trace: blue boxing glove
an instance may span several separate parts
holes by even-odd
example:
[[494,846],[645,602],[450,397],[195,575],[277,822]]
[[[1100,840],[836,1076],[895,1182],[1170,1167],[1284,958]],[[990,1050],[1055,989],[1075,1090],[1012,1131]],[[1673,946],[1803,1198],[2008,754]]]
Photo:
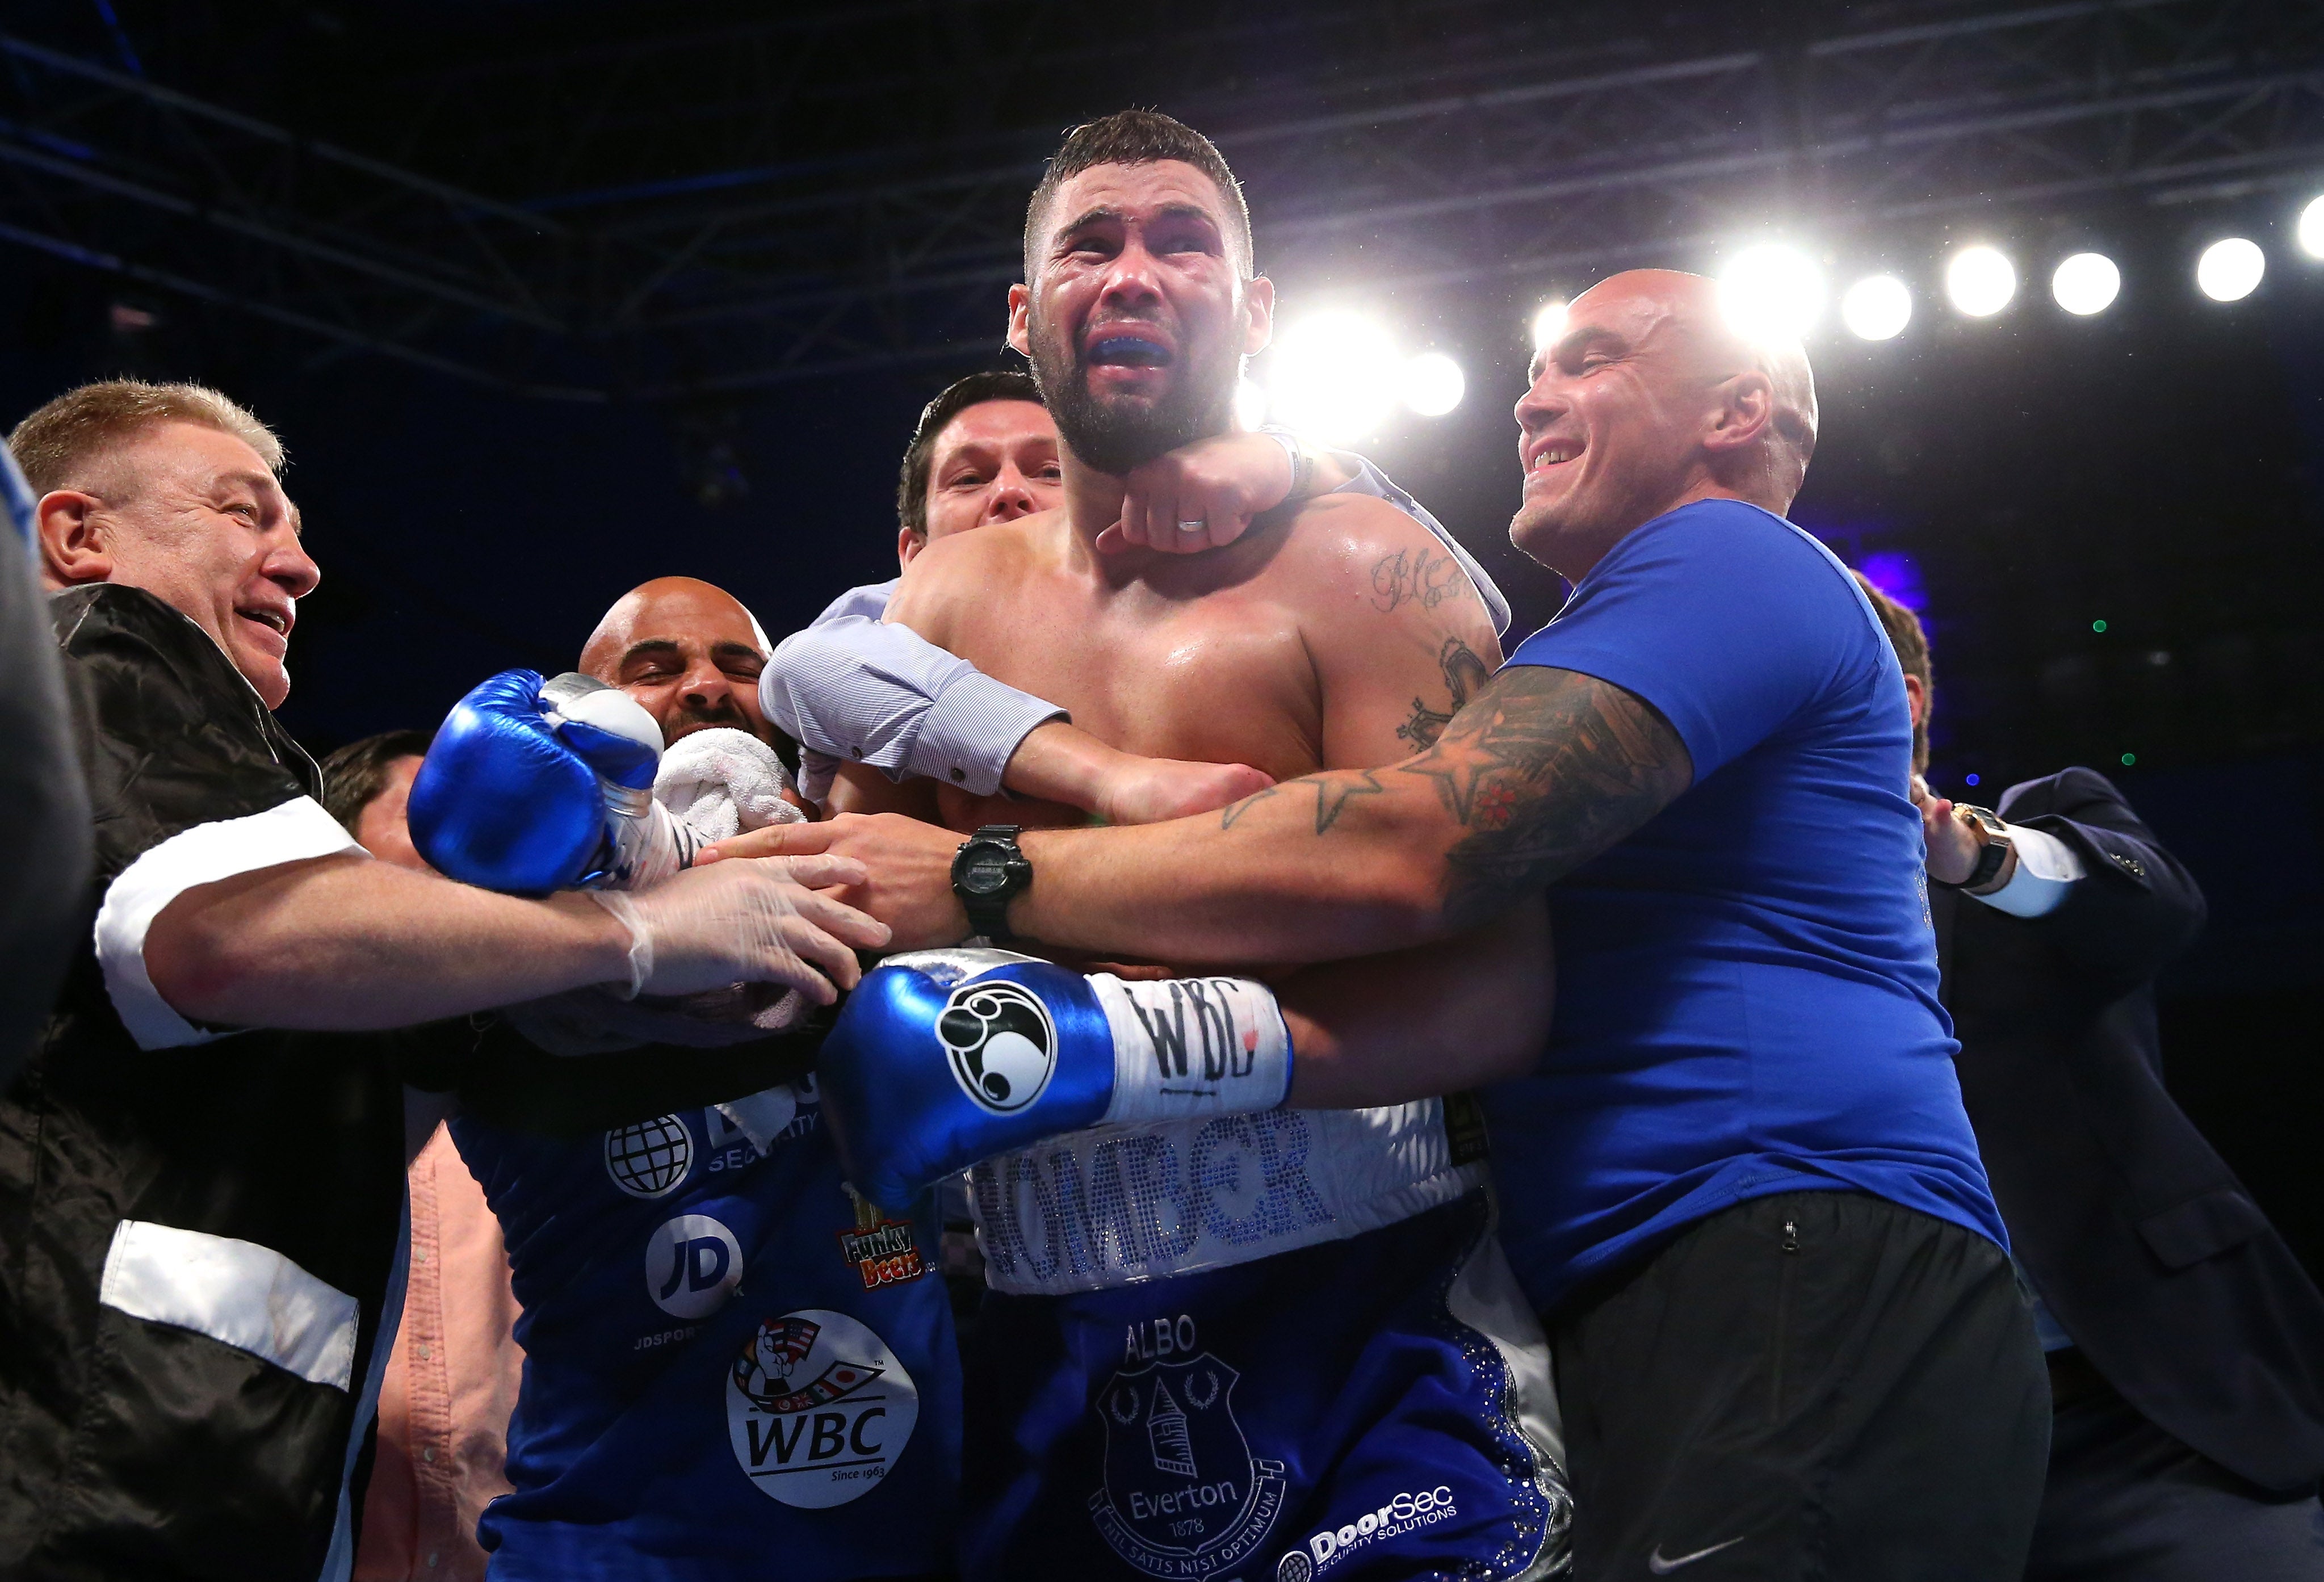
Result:
[[1275,1108],[1289,1091],[1292,1053],[1288,1032],[1271,990],[1252,980],[1220,977],[1130,982],[1109,974],[1085,975],[1006,951],[962,948],[895,955],[862,980],[821,1048],[818,1089],[844,1171],[859,1193],[890,1209],[906,1207],[926,1188],[986,1158],[1092,1125],[1139,1123]]
[[650,796],[662,740],[653,718],[624,693],[583,675],[567,674],[547,683],[530,670],[510,670],[484,682],[458,702],[436,735],[410,793],[408,814],[413,845],[430,864],[451,878],[496,890],[531,895],[568,888],[642,888],[691,864],[695,844],[688,832]]

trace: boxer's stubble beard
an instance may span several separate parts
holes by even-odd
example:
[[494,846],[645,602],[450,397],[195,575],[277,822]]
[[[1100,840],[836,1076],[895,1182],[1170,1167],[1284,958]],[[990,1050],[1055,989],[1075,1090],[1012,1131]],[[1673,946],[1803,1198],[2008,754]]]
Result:
[[1223,371],[1181,362],[1160,398],[1148,407],[1111,408],[1090,394],[1086,354],[1078,345],[1059,348],[1036,319],[1029,340],[1034,377],[1064,444],[1080,462],[1102,474],[1121,477],[1145,463],[1198,440],[1228,431],[1232,425],[1232,400],[1240,358],[1230,357]]

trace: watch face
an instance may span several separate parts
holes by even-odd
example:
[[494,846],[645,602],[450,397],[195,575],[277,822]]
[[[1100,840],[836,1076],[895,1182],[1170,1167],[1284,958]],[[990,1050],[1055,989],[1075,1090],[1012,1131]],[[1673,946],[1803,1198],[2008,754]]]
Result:
[[981,896],[999,893],[1007,887],[1008,878],[1002,860],[980,853],[972,858],[962,876],[962,887],[970,892]]

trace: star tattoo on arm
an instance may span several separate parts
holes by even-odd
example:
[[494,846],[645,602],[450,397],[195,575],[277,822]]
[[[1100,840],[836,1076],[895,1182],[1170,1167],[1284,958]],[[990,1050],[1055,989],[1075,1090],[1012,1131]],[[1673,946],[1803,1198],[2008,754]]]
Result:
[[1592,676],[1548,667],[1506,667],[1451,722],[1430,750],[1397,767],[1397,772],[1428,778],[1462,832],[1446,853],[1446,915],[1463,927],[1484,921],[1581,866],[1637,830],[1691,786],[1693,768],[1683,742],[1659,713],[1637,695]]

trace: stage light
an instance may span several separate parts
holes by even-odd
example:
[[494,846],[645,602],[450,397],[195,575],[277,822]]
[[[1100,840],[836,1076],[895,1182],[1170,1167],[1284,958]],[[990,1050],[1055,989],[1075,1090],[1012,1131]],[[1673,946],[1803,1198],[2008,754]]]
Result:
[[2324,258],[2324,196],[2311,200],[2303,209],[2298,221],[2297,238],[2301,248],[2312,257]]
[[2197,283],[2204,294],[2215,300],[2227,303],[2242,299],[2257,288],[2264,273],[2265,257],[2259,246],[2248,239],[2237,237],[2222,240],[2207,247],[2199,259],[2196,272]]
[[1720,302],[1728,324],[1738,333],[1752,340],[1775,339],[1795,340],[1804,336],[1821,317],[1827,292],[1822,272],[1813,261],[1794,248],[1776,244],[1765,244],[1743,249],[1728,265],[1720,277]]
[[1238,428],[1244,431],[1257,430],[1265,422],[1268,405],[1267,391],[1258,383],[1246,374],[1239,382],[1233,400],[1233,418]]
[[1458,407],[1465,392],[1465,378],[1458,363],[1445,353],[1429,352],[1415,356],[1405,363],[1400,380],[1403,400],[1411,410],[1424,417],[1442,417]]
[[2052,296],[2061,308],[2076,316],[2091,316],[2103,310],[2116,299],[2120,289],[2120,271],[2111,260],[2097,253],[2081,253],[2068,257],[2058,265],[2052,281]]
[[1270,410],[1284,426],[1326,441],[1351,442],[1369,437],[1379,431],[1397,403],[1401,363],[1388,333],[1380,325],[1356,313],[1335,311],[1320,314],[1298,323],[1277,342],[1268,391]]
[[1857,281],[1843,297],[1840,309],[1844,325],[1856,336],[1870,342],[1894,338],[1905,328],[1912,316],[1912,296],[1904,281],[1892,275],[1875,275]]
[[1971,317],[1988,317],[2000,311],[2013,299],[2016,287],[2015,271],[2007,258],[1992,246],[1974,245],[1957,253],[1948,263],[1945,276],[1947,295],[1958,310]]
[[1570,306],[1564,299],[1554,299],[1544,304],[1536,312],[1531,323],[1532,345],[1536,352],[1546,349],[1563,335]]

